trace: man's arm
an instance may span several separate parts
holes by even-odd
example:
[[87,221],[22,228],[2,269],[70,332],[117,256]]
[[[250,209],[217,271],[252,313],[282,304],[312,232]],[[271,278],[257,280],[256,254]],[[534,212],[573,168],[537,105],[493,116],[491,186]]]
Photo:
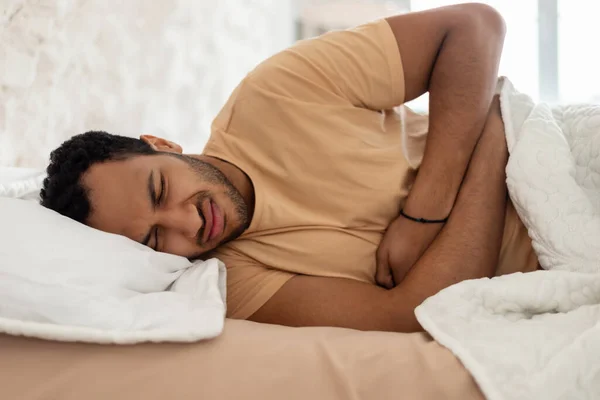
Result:
[[496,85],[498,69],[505,35],[505,24],[499,13],[489,6],[481,4],[462,4],[392,17],[387,19],[396,39],[403,62],[405,84],[406,102],[428,92],[430,97],[430,120],[428,137],[424,156],[415,182],[405,205],[405,211],[410,215],[431,219],[444,219],[451,210],[476,143],[481,133]]
[[254,321],[295,326],[335,326],[366,330],[378,330],[408,332],[421,330],[414,314],[414,308],[427,298],[444,288],[463,280],[493,275],[497,263],[503,229],[506,197],[505,168],[508,156],[497,100],[493,106],[473,156],[449,221],[430,247],[404,280],[391,291],[373,285],[344,279],[301,276],[292,278],[261,308],[250,319]]
[[443,228],[443,223],[419,224],[406,217],[442,220],[448,215],[453,206],[468,163],[481,132],[496,83],[498,67],[504,38],[504,23],[501,16],[492,8],[482,4],[466,4],[440,8],[417,13],[392,17],[387,20],[394,35],[403,60],[406,96],[407,101],[430,91],[430,123],[424,156],[415,181],[403,206],[404,213],[391,224],[377,252],[377,268],[376,281],[383,287],[390,288],[400,283]]

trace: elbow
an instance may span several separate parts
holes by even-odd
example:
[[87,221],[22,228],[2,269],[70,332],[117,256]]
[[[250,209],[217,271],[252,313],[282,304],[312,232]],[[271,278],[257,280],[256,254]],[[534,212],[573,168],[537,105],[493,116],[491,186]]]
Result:
[[459,6],[461,9],[461,13],[464,18],[463,22],[476,28],[479,34],[483,33],[490,38],[503,42],[506,34],[506,22],[500,13],[494,8],[488,5],[480,3],[467,3]]

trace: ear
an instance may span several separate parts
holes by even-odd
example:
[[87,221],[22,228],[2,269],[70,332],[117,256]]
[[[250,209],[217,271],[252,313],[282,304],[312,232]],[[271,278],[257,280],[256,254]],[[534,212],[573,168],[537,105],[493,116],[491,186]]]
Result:
[[163,138],[156,137],[151,135],[141,135],[140,139],[148,144],[156,151],[168,152],[173,153],[177,153],[182,154],[182,147],[175,143],[167,140]]

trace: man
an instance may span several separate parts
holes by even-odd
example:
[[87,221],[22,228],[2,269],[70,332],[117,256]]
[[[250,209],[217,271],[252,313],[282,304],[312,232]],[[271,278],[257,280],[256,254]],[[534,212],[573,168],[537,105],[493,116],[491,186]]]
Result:
[[[369,330],[414,331],[421,329],[412,311],[426,298],[459,281],[502,273],[535,270],[537,262],[524,228],[507,198],[504,169],[508,158],[497,98],[493,99],[505,28],[498,12],[481,4],[466,4],[392,17],[347,31],[334,32],[299,43],[263,62],[241,82],[213,123],[212,134],[202,156],[184,156],[179,145],[147,135],[138,140],[93,131],[74,137],[52,153],[41,204],[93,227],[129,237],[156,250],[189,257],[219,257],[228,266],[228,317],[296,326],[325,325]],[[430,95],[430,121],[426,136],[420,118],[412,113],[402,116],[392,109],[429,91]]]

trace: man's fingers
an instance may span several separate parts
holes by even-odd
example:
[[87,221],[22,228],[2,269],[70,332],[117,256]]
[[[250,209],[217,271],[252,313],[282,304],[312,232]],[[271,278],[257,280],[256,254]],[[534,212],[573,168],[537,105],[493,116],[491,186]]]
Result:
[[406,268],[398,268],[390,269],[392,275],[393,281],[398,283],[402,282],[412,267],[413,266]]
[[378,285],[383,287],[387,289],[391,289],[395,286],[394,283],[394,279],[387,260],[387,255],[381,255],[378,253],[376,258],[377,258],[375,279]]
[[402,281],[406,275],[407,274],[403,272],[405,271],[390,270],[391,276],[392,274],[392,279],[396,282],[402,282]]

